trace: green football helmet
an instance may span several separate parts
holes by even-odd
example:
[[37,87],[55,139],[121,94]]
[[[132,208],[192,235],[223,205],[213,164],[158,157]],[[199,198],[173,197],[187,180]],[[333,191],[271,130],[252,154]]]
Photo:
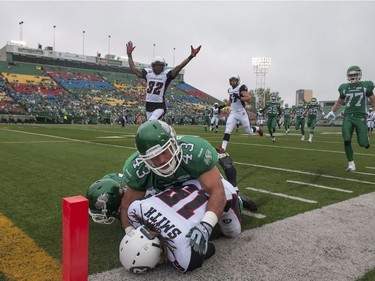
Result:
[[126,185],[126,183],[124,177],[123,177],[124,175],[120,173],[111,173],[106,175],[102,178],[104,179],[107,178],[114,180],[118,183],[123,187],[127,186]]
[[298,102],[298,106],[303,106],[304,104],[304,100],[300,99]]
[[94,182],[87,190],[86,197],[89,201],[89,214],[94,222],[101,224],[110,224],[114,222],[117,217],[119,217],[119,210],[121,203],[122,198],[125,192],[125,190],[119,183],[114,180],[110,178],[104,178]]
[[271,96],[271,102],[276,102],[277,101],[277,97],[275,96]]
[[[141,125],[138,129],[135,137],[136,147],[140,154],[140,158],[144,161],[145,165],[156,174],[163,177],[169,177],[176,171],[180,164],[182,159],[182,151],[181,147],[178,143],[176,134],[173,128],[163,121],[157,120],[149,120]],[[165,152],[168,149],[172,157],[168,161],[160,166],[156,166],[153,162],[152,159]]]
[[317,103],[317,99],[313,97],[310,102],[312,106],[313,105],[316,105]]
[[350,83],[355,85],[359,83],[361,79],[362,75],[361,69],[357,66],[352,66],[348,68],[347,73],[347,78]]

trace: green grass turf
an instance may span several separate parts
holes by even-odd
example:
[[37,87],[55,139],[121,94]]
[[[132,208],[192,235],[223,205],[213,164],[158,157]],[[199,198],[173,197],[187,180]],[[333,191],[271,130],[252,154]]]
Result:
[[[11,125],[1,124],[0,129],[0,152],[2,163],[0,178],[1,191],[0,202],[0,211],[11,220],[54,258],[61,260],[62,241],[61,212],[62,198],[77,195],[85,195],[87,189],[94,181],[111,172],[120,172],[127,157],[134,152],[134,135],[138,126],[100,125]],[[300,141],[300,134],[292,129],[289,135],[285,135],[283,129],[277,129],[276,143],[272,144],[270,136],[247,136],[241,127],[238,133],[233,132],[227,149],[237,168],[239,187],[241,192],[252,197],[259,206],[258,212],[267,216],[262,219],[244,216],[243,229],[250,229],[308,211],[375,191],[374,170],[367,167],[375,167],[375,152],[373,148],[366,150],[357,145],[355,135],[353,141],[357,173],[344,173],[347,163],[344,153],[340,127],[316,127],[313,143]],[[123,234],[118,221],[109,226],[95,224],[90,220],[89,261],[89,274],[121,266],[118,260],[118,246]],[[220,133],[205,132],[202,126],[174,126],[178,135],[195,135],[208,139],[215,148],[221,144],[224,126],[219,127]],[[253,188],[318,201],[315,205],[246,189]],[[307,183],[354,191],[351,193],[339,192],[287,181]],[[375,142],[375,133],[369,138]],[[306,141],[309,135],[306,129]],[[375,276],[369,272],[370,278]],[[217,230],[214,237],[219,235]]]

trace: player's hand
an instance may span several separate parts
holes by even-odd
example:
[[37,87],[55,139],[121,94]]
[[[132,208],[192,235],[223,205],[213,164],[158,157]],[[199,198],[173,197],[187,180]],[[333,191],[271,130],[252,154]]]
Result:
[[126,45],[127,53],[127,55],[131,55],[133,51],[135,48],[135,46],[133,46],[133,42],[129,41]]
[[325,117],[324,115],[324,119],[327,119],[331,117],[335,117],[335,115],[333,111],[330,111]]
[[200,222],[199,224],[194,227],[190,229],[189,233],[185,236],[190,239],[190,245],[193,249],[194,251],[200,253],[198,254],[203,255],[207,253],[208,247],[208,241],[210,236],[212,232],[212,226],[205,222]]
[[201,44],[198,48],[194,49],[192,45],[191,48],[191,56],[194,57],[198,54],[201,48]]
[[127,234],[131,232],[131,231],[135,229],[133,226],[129,226],[125,228],[124,229],[125,234]]
[[240,95],[237,93],[233,93],[232,96],[234,99],[239,100],[240,99]]

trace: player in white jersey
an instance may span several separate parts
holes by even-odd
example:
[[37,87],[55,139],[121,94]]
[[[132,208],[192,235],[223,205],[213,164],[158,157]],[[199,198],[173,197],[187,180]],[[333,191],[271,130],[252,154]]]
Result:
[[[206,212],[209,196],[201,186],[199,180],[190,180],[178,187],[173,187],[155,195],[144,199],[133,201],[128,209],[128,218],[134,228],[145,225],[151,230],[157,233],[160,240],[165,247],[167,253],[168,261],[181,272],[186,272],[191,271],[202,266],[203,261],[211,256],[216,252],[213,244],[209,242],[207,254],[200,254],[194,250],[191,244],[190,236],[193,235],[191,229],[195,226],[200,223]],[[221,217],[219,217],[218,223],[223,234],[227,237],[233,238],[239,235],[241,231],[240,213],[236,189],[227,181],[222,179],[224,187],[227,204]]]
[[256,125],[260,126],[258,127],[263,127],[264,121],[264,117],[262,109],[259,109],[257,113],[256,114]]
[[229,99],[226,105],[231,107],[231,110],[227,120],[226,125],[225,131],[221,147],[218,148],[218,151],[221,152],[225,151],[228,143],[229,143],[230,135],[236,125],[237,121],[239,121],[247,134],[251,135],[255,132],[259,132],[258,133],[261,137],[263,134],[262,128],[258,126],[254,127],[250,127],[250,122],[245,107],[245,103],[249,103],[251,99],[246,85],[240,85],[240,77],[234,73],[229,79],[229,84],[232,86],[228,89]]
[[212,109],[212,117],[210,123],[210,131],[213,131],[214,127],[215,129],[215,133],[219,132],[218,131],[218,127],[220,115],[221,109],[225,107],[225,105],[218,106],[220,105],[218,103],[214,103],[214,107]]
[[166,68],[167,64],[161,56],[154,57],[151,63],[151,68],[145,67],[147,68],[140,69],[136,67],[132,57],[132,53],[135,47],[131,41],[126,44],[129,66],[133,73],[138,77],[146,79],[146,110],[147,120],[153,120],[162,119],[166,111],[165,99],[164,95],[171,81],[176,78],[182,69],[199,53],[201,46],[195,49],[191,45],[191,53],[189,57],[184,60],[178,65],[173,68]]
[[367,113],[367,120],[368,134],[372,133],[373,131],[375,120],[375,110],[374,112],[372,108],[369,108],[368,112]]

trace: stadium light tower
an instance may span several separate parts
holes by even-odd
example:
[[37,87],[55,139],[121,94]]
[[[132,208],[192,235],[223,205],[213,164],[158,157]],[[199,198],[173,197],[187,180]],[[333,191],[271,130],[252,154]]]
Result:
[[55,33],[56,25],[53,25],[53,51],[55,51]]
[[84,46],[85,35],[85,31],[84,29],[82,33],[83,45],[83,56],[84,54],[84,48],[85,44]]
[[19,22],[20,28],[20,40],[22,43],[23,39],[23,23],[25,22],[21,21]]
[[111,35],[108,35],[108,54],[110,54],[110,43]]
[[155,48],[156,44],[154,42],[153,47],[153,59],[155,56]]
[[175,65],[175,49],[176,49],[174,46],[173,51],[173,68]]
[[[256,100],[256,108],[263,108],[265,105],[265,87],[266,75],[270,67],[271,63],[271,58],[262,58],[258,57],[256,58],[252,58],[252,60],[253,70],[256,76],[256,88],[255,92]],[[263,94],[261,97],[259,94],[259,89],[263,89]]]

